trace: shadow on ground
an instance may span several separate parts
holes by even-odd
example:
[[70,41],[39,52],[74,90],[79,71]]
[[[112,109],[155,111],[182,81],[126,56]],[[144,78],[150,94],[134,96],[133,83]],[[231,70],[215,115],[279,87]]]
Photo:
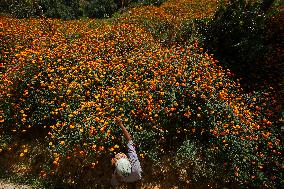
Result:
[[[23,142],[16,145],[14,144],[10,150],[0,152],[0,172],[3,173],[0,177],[11,181],[17,183],[16,187],[22,188],[20,184],[26,184],[32,187],[37,188],[62,189],[106,189],[110,188],[110,181],[112,170],[110,163],[111,156],[109,156],[102,159],[100,164],[95,169],[87,167],[80,168],[76,165],[76,161],[65,165],[64,166],[60,175],[48,177],[44,179],[40,180],[40,172],[43,162],[39,160],[44,160],[43,153],[37,157],[39,159],[32,160],[27,157],[18,158],[22,147],[19,147],[24,144]],[[143,176],[141,181],[136,184],[136,186],[130,185],[123,185],[117,188],[122,189],[131,189],[135,188],[140,189],[174,189],[181,188],[200,189],[219,188],[216,184],[211,183],[206,183],[206,181],[200,185],[193,184],[191,180],[182,178],[181,173],[175,171],[171,167],[170,158],[165,158],[160,165],[153,164],[153,162],[147,159],[141,159],[141,166],[143,170]],[[239,189],[239,187],[229,183],[226,187],[233,189]],[[33,184],[34,180],[37,180],[37,185]],[[32,146],[41,145],[37,143]]]

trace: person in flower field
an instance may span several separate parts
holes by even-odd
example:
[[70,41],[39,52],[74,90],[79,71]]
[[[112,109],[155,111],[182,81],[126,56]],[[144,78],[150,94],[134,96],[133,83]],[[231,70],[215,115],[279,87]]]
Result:
[[121,185],[123,183],[128,183],[131,188],[135,188],[135,183],[141,179],[142,170],[140,164],[131,136],[127,130],[123,125],[121,120],[118,116],[117,118],[116,116],[115,121],[119,126],[122,130],[127,142],[127,155],[123,153],[120,153],[116,154],[114,158],[112,158],[111,162],[114,168],[114,171],[112,175],[111,181],[111,185],[114,187]]

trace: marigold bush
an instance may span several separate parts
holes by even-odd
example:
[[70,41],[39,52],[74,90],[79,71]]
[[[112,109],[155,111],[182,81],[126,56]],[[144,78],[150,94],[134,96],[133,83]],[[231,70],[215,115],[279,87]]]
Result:
[[[227,174],[219,174],[232,181],[247,185],[270,187],[276,187],[280,185],[282,174],[280,174],[282,149],[278,134],[273,129],[272,113],[270,108],[274,102],[268,94],[255,93],[245,94],[231,72],[217,65],[217,61],[195,43],[165,47],[162,41],[156,41],[154,36],[139,23],[132,22],[135,18],[122,17],[114,21],[82,20],[65,21],[61,20],[19,19],[1,17],[1,79],[0,91],[1,117],[0,135],[8,139],[1,142],[0,148],[7,148],[9,136],[22,138],[28,134],[32,137],[36,137],[35,133],[40,132],[45,141],[45,145],[49,152],[46,156],[44,169],[40,174],[64,175],[64,166],[68,161],[76,160],[77,166],[95,168],[107,154],[114,154],[123,150],[122,133],[113,121],[115,116],[120,116],[136,142],[138,153],[143,157],[157,158],[166,153],[172,155],[177,154],[185,159],[177,164],[188,168],[188,162],[197,157],[210,161],[210,156],[201,155],[210,151],[215,162],[218,155],[222,156],[219,163],[225,167],[219,169]],[[197,180],[208,177],[202,173],[210,164],[203,164],[197,161],[195,171],[191,175]],[[206,150],[199,154],[189,156],[180,154],[189,152],[188,146],[192,147],[194,152],[199,153],[196,149],[200,146]],[[196,141],[197,146],[193,147],[184,141]],[[148,9],[152,14],[160,15],[152,12],[159,9]],[[18,156],[24,156],[29,151],[24,151]],[[152,27],[154,32],[159,31]],[[175,22],[165,21],[170,24]]]
[[[160,7],[152,6],[135,7],[126,12],[121,15],[119,21],[127,19],[127,22],[135,23],[144,28],[153,35],[154,39],[160,42],[164,46],[170,46],[179,44],[184,42],[195,35],[184,31],[185,27],[184,26],[187,22],[191,22],[195,19],[200,19],[209,18],[213,17],[218,5],[218,0],[209,0],[211,1],[203,0],[198,1],[190,0],[171,0],[164,3]],[[189,27],[185,29],[191,30],[192,28]]]

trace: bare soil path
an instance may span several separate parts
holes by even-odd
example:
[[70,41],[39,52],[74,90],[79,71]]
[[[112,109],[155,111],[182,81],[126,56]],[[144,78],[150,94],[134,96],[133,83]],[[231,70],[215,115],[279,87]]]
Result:
[[32,189],[30,186],[21,184],[15,184],[6,180],[4,180],[0,179],[0,189]]

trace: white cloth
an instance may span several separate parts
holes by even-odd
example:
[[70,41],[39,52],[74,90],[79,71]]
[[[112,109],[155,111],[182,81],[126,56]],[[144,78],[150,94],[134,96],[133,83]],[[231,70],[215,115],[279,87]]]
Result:
[[[133,142],[132,140],[127,143],[128,150],[127,153],[127,155],[132,167],[130,175],[126,177],[122,177],[122,182],[129,183],[135,182],[141,179],[141,175],[142,171],[140,163],[138,157],[136,153],[135,147],[133,146]],[[117,186],[120,184],[116,178],[114,174],[112,175],[111,184],[113,186]]]

